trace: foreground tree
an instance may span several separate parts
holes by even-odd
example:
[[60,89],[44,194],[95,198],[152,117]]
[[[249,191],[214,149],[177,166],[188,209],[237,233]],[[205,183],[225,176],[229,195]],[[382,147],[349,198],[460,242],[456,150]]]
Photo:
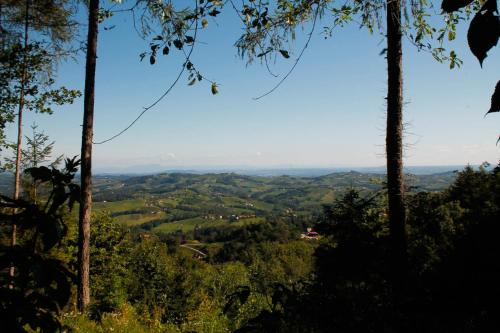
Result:
[[[163,55],[168,55],[172,45],[185,55],[186,61],[182,64],[182,68],[177,79],[158,100],[144,110],[135,121],[123,131],[107,140],[98,143],[99,144],[110,141],[128,130],[140,117],[145,112],[153,107],[164,97],[168,94],[185,70],[189,71],[190,84],[202,80],[202,76],[196,69],[189,59],[196,40],[196,33],[199,27],[208,25],[202,18],[207,15],[215,16],[220,12],[215,9],[222,4],[208,1],[199,9],[197,0],[194,8],[176,10],[172,4],[154,0],[133,0],[130,8],[120,11],[133,13],[140,11],[141,38],[151,37],[153,41],[150,47],[150,51],[144,52],[140,55],[141,61],[148,53],[151,66],[155,63],[160,49]],[[90,229],[92,205],[92,154],[95,84],[98,32],[98,24],[107,17],[112,16],[112,11],[99,8],[99,0],[89,0],[89,8],[86,61],[83,125],[81,155],[82,160],[81,175],[81,202],[79,216],[78,277],[78,307],[80,311],[84,311],[90,302],[89,276],[90,254]],[[216,84],[212,83],[211,87],[213,95],[218,92]],[[187,45],[191,46],[190,52],[183,49]],[[194,36],[187,35],[188,31],[194,31]],[[116,4],[123,1],[115,0]]]
[[[0,284],[0,322],[2,329],[8,332],[55,332],[61,329],[58,318],[58,313],[70,299],[72,281],[74,277],[62,261],[54,257],[52,252],[66,235],[67,227],[63,217],[65,211],[70,210],[79,197],[79,187],[72,182],[79,164],[77,158],[65,160],[65,169],[61,170],[45,167],[32,168],[25,170],[35,181],[46,184],[52,189],[44,203],[37,204],[21,199],[14,199],[0,195],[0,219],[2,226],[17,223],[24,236],[21,242],[13,246],[0,246],[0,272],[2,280],[10,282]],[[9,267],[17,267],[16,275],[6,277],[5,269]]]
[[402,56],[401,0],[392,0],[387,2],[387,69],[388,75],[386,141],[386,156],[388,203],[389,223],[393,258],[392,269],[393,285],[398,296],[403,292],[407,271],[407,248],[405,228],[406,218],[404,195],[403,152],[403,79]]
[[81,198],[79,216],[78,260],[78,309],[83,312],[90,302],[89,275],[90,255],[90,229],[92,202],[92,148],[94,109],[95,86],[95,81],[99,11],[99,0],[90,0],[89,5],[88,30],[87,43],[85,81],[83,123],[81,156],[82,160],[81,173]]
[[[68,19],[70,12],[65,8],[66,1],[58,1],[46,0],[37,2],[12,0],[4,2],[0,13],[3,24],[1,29],[2,37],[2,58],[8,66],[3,67],[1,71],[2,81],[6,86],[2,88],[2,115],[10,115],[14,112],[11,108],[17,108],[18,125],[17,130],[17,140],[15,168],[14,199],[18,199],[20,193],[21,157],[23,118],[25,108],[39,112],[51,113],[50,104],[56,104],[60,105],[73,102],[75,98],[79,96],[79,91],[69,90],[63,87],[57,90],[49,90],[54,82],[50,74],[56,59],[56,53],[60,52],[61,43],[67,42],[72,33]],[[50,35],[51,46],[35,42],[30,42],[30,29],[42,35]],[[16,224],[12,224],[11,246],[16,245]],[[11,268],[12,276],[15,268]],[[6,118],[12,121],[12,116]],[[54,51],[51,55],[48,50]]]
[[[40,43],[33,43],[28,45],[15,44],[8,49],[3,51],[3,55],[2,59],[5,65],[0,70],[0,75],[8,85],[3,87],[1,97],[1,113],[10,117],[17,111],[18,117],[18,124],[17,139],[15,147],[16,157],[14,164],[15,178],[14,195],[14,199],[18,199],[21,191],[20,187],[21,173],[23,122],[22,123],[23,113],[26,110],[39,113],[53,114],[53,105],[61,105],[73,103],[75,99],[80,96],[80,91],[68,89],[66,87],[52,88],[54,80],[50,78],[46,78],[44,74],[47,67],[51,65],[52,59]],[[16,226],[14,223],[12,233],[12,245],[16,245]]]

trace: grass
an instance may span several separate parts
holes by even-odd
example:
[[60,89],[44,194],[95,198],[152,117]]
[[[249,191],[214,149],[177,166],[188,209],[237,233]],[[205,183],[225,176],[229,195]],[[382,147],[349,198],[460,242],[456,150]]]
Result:
[[238,226],[242,226],[250,224],[255,224],[260,223],[265,221],[265,218],[263,217],[256,217],[254,218],[242,219],[235,222],[231,223],[231,225]]
[[100,211],[107,211],[111,213],[115,213],[124,211],[133,210],[139,208],[145,207],[145,199],[129,199],[131,200],[126,200],[110,202],[94,202],[94,209]]
[[177,231],[177,230],[190,231],[194,230],[195,226],[198,225],[202,227],[209,227],[222,225],[228,223],[227,220],[208,220],[199,217],[195,218],[188,219],[167,223],[161,224],[153,229],[154,232],[165,233],[171,233]]
[[167,214],[163,212],[160,212],[156,214],[133,214],[121,215],[114,218],[115,221],[123,225],[128,226],[135,226],[140,225],[144,223],[152,221],[166,218]]
[[257,217],[253,218],[244,219],[234,222],[229,222],[225,219],[212,220],[208,220],[201,218],[194,218],[161,224],[153,229],[153,232],[162,233],[172,233],[178,230],[181,230],[185,232],[194,230],[194,228],[198,225],[203,228],[210,227],[222,226],[223,225],[242,226],[250,224],[254,224],[263,222],[266,219],[262,217]]

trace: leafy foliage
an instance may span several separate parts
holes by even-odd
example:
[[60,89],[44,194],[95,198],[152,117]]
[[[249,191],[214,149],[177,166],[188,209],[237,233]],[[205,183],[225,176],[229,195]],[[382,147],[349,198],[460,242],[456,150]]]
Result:
[[[277,2],[275,7],[271,7],[265,2],[246,1],[240,12],[240,17],[246,28],[244,33],[236,43],[241,57],[247,58],[250,63],[257,57],[267,62],[267,57],[278,53],[287,58],[288,52],[286,48],[295,38],[297,28],[320,18],[330,23],[323,30],[325,38],[331,36],[336,28],[351,22],[358,22],[371,33],[380,30],[383,34],[382,14],[385,9],[385,1],[378,0],[370,1],[349,1],[339,4],[333,1],[292,1],[282,0]],[[426,1],[412,1],[404,2],[403,11],[403,32],[418,49],[429,52],[439,62],[449,61],[451,69],[462,64],[454,51],[447,51],[443,44],[445,40],[455,40],[456,26],[464,17],[455,11],[466,6],[465,17],[470,15],[472,6],[477,7],[480,1],[464,0],[466,1],[444,1],[442,5],[443,9],[447,13],[444,18],[442,27],[430,25],[430,13],[433,9],[433,3]],[[385,53],[385,48],[380,54]]]
[[[80,161],[75,158],[65,160],[65,170],[43,167],[31,168],[26,170],[35,181],[49,184],[52,189],[48,198],[43,203],[35,204],[22,200],[14,200],[5,196],[0,196],[1,218],[2,224],[9,224],[16,223],[23,237],[21,242],[13,247],[3,245],[0,249],[0,268],[2,272],[2,284],[0,288],[0,315],[2,327],[10,332],[23,332],[30,329],[45,332],[54,332],[60,327],[57,315],[70,298],[73,275],[65,266],[63,262],[53,257],[51,251],[61,242],[67,231],[67,227],[63,219],[64,205],[70,210],[79,199],[79,187],[72,182]],[[12,266],[16,268],[16,275],[11,279],[6,276],[5,269]]]
[[[50,167],[57,167],[62,162],[63,156],[61,155],[57,157],[50,163],[49,163],[52,157],[52,153],[55,142],[49,142],[49,137],[42,132],[36,130],[39,127],[34,124],[31,126],[32,130],[32,137],[25,136],[27,148],[21,150],[20,170],[24,170],[42,165],[47,165]],[[34,202],[36,202],[40,184],[29,176],[30,175],[26,174],[22,179],[22,188],[29,198]],[[3,169],[9,171],[14,171],[15,168],[17,144],[11,143],[6,146],[12,151],[12,157],[6,157]]]
[[[220,1],[196,1],[194,6],[178,8],[174,3],[157,1],[141,1],[132,6],[129,10],[133,13],[140,11],[140,18],[136,24],[136,26],[141,28],[136,30],[142,38],[147,38],[151,40],[149,50],[142,52],[139,56],[141,61],[148,56],[150,65],[155,65],[160,55],[168,56],[172,50],[180,51],[185,60],[182,66],[181,75],[184,70],[189,72],[187,79],[190,86],[205,79],[211,83],[211,91],[214,96],[217,92],[217,84],[211,80],[207,80],[192,62],[191,55],[197,40],[198,30],[204,29],[208,27],[209,23],[208,19],[214,19],[220,14],[224,3]],[[134,22],[137,16],[133,14]]]
[[[67,42],[71,40],[76,32],[77,24],[72,18],[76,8],[70,0],[37,0],[35,1],[30,1],[29,6],[28,24],[30,28],[34,30],[41,40],[46,40],[46,47],[52,51],[54,55],[63,53],[66,51],[63,46]],[[18,39],[24,29],[26,15],[26,1],[18,0],[4,0],[2,3],[2,19],[3,37],[8,38],[3,42],[7,42]]]
[[274,289],[273,302],[278,308],[265,309],[239,331],[244,332],[332,332],[358,332],[362,331],[379,332],[395,331],[416,332],[458,331],[465,332],[487,331],[498,324],[498,311],[495,300],[500,296],[500,290],[497,285],[499,268],[498,263],[494,258],[500,254],[500,248],[495,240],[500,218],[500,202],[497,195],[500,182],[498,166],[492,173],[483,168],[478,171],[468,168],[458,174],[456,183],[447,191],[440,193],[420,193],[409,196],[409,244],[411,273],[407,278],[407,288],[402,308],[394,306],[387,267],[387,255],[389,240],[385,231],[385,216],[373,213],[374,209],[382,212],[379,202],[361,198],[355,192],[351,192],[331,206],[325,208],[325,217],[319,224],[331,224],[330,235],[316,250],[315,279],[301,288],[281,286]]
[[91,306],[91,312],[95,317],[100,318],[103,313],[116,311],[122,308],[126,304],[127,298],[127,273],[128,261],[130,257],[130,248],[126,238],[128,233],[118,224],[113,221],[110,216],[104,213],[94,214],[93,220],[90,249],[90,253],[92,260],[90,266],[90,286],[92,299],[94,300]]
[[[24,106],[27,110],[49,114],[53,113],[52,105],[59,105],[70,104],[82,94],[77,90],[71,90],[65,87],[61,87],[57,89],[50,89],[55,81],[47,75],[47,66],[51,66],[53,59],[41,43],[33,43],[28,45],[26,49],[20,44],[15,44],[2,51],[1,55],[0,80],[2,84],[0,96],[0,111],[6,121],[10,121],[19,103],[19,96],[21,89],[24,91]],[[26,72],[23,80],[23,74],[26,69]],[[20,82],[24,80],[24,85]]]
[[395,306],[388,263],[389,246],[386,199],[383,193],[347,191],[325,207],[315,226],[323,238],[319,240],[299,240],[297,235],[309,225],[310,220],[276,218],[257,224],[242,226],[235,225],[198,230],[195,234],[199,242],[183,238],[209,254],[205,259],[194,258],[192,252],[180,246],[178,234],[157,237],[153,234],[123,229],[105,215],[95,216],[96,232],[93,236],[92,249],[95,260],[92,269],[94,306],[97,314],[92,321],[80,315],[67,314],[63,322],[81,331],[100,332],[110,329],[143,332],[221,332],[225,331],[248,332],[380,332],[395,331],[418,332],[455,331],[467,332],[484,331],[499,324],[496,303],[500,293],[496,283],[500,269],[496,258],[500,253],[496,238],[500,213],[500,166],[492,170],[485,165],[478,170],[470,167],[458,173],[452,186],[441,192],[413,192],[408,195],[408,231],[410,272],[402,306]]

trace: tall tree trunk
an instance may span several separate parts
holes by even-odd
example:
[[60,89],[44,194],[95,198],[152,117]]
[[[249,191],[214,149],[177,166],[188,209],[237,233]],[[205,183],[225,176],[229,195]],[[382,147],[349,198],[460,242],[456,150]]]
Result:
[[386,139],[387,177],[391,247],[391,273],[396,294],[400,294],[405,283],[405,277],[407,270],[407,248],[405,228],[406,218],[404,196],[403,153],[403,125],[402,118],[403,96],[402,55],[401,1],[402,0],[387,0],[387,54],[388,76],[387,115]]
[[3,6],[1,2],[0,3],[0,50],[3,50],[5,41],[5,35],[6,35],[3,28]]
[[[35,140],[35,144],[34,144],[32,149],[33,149],[32,159],[33,163],[31,167],[35,167],[34,168],[38,167],[37,159],[37,155],[36,146],[37,148],[36,141],[36,134],[37,136],[35,129],[37,127],[32,126],[33,140]],[[36,180],[33,180],[32,195],[33,201],[36,206],[37,203],[37,185]]]
[[[21,76],[18,111],[18,125],[17,146],[15,166],[14,200],[19,199],[20,187],[20,171],[22,140],[22,119],[25,100],[25,90],[27,70],[27,56],[28,48],[29,16],[30,0],[26,0],[25,5],[25,14],[23,56],[22,72]],[[11,246],[15,246],[17,242],[17,226],[14,222],[12,226],[11,241]],[[11,265],[9,272],[10,277],[14,277],[15,273],[15,267]]]
[[78,309],[83,312],[86,308],[90,301],[89,278],[89,270],[90,258],[89,254],[90,236],[90,225],[92,202],[92,174],[91,170],[94,108],[95,79],[98,25],[98,20],[99,0],[91,0],[89,4],[89,18],[86,63],[85,85],[84,98],[84,109],[82,139],[81,160],[81,199],[79,215],[78,282]]

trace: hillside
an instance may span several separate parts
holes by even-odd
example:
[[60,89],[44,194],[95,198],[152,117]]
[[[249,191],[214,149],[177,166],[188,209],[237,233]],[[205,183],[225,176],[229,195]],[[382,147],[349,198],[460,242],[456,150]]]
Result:
[[[189,231],[198,226],[208,227],[229,223],[256,223],[267,217],[283,215],[300,216],[310,216],[320,212],[322,205],[332,203],[334,199],[351,187],[365,193],[382,189],[385,176],[375,173],[363,173],[351,171],[316,177],[297,177],[285,176],[269,177],[240,175],[235,173],[211,174],[166,173],[162,174],[137,176],[96,176],[94,180],[94,189],[95,211],[108,211],[120,223],[158,232],[173,232],[177,230]],[[407,179],[412,191],[436,191],[444,189],[453,182],[456,175],[452,172],[432,175],[408,175]]]
[[[379,173],[368,173],[352,171],[333,173],[316,177],[288,176],[254,176],[231,173],[208,174],[168,173],[135,176],[131,175],[95,175],[94,180],[94,211],[108,211],[117,222],[129,226],[138,227],[159,232],[173,232],[177,230],[189,231],[198,226],[216,226],[229,223],[243,224],[261,222],[265,217],[284,215],[310,216],[319,213],[322,205],[330,203],[349,188],[355,188],[365,193],[382,189],[385,176]],[[412,191],[439,191],[450,185],[456,177],[454,172],[426,175],[407,175],[407,181]],[[0,193],[10,195],[12,176],[3,172],[0,176]]]

